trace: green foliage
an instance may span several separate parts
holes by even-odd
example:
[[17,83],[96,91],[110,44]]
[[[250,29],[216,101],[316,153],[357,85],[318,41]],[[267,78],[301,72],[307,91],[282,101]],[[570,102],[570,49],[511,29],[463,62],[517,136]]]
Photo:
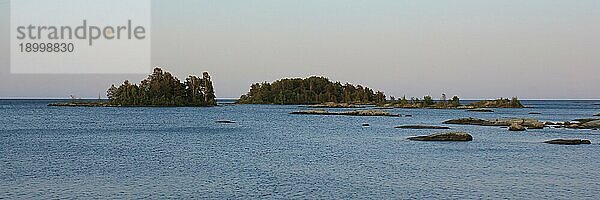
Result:
[[446,108],[456,108],[461,106],[460,101],[458,96],[453,96],[453,98],[447,101],[445,94],[442,94],[441,98],[438,102],[434,101],[432,97],[428,95],[423,97],[423,101],[418,98],[412,96],[410,100],[407,100],[405,96],[398,100],[391,100],[381,106],[388,107],[411,108],[437,108],[441,109]]
[[518,99],[517,97],[513,97],[510,102],[510,107],[513,108],[520,108],[524,107]]
[[460,106],[460,101],[459,97],[455,95],[456,96],[453,96],[451,100],[449,102],[450,106],[455,107]]
[[375,92],[370,88],[359,85],[355,86],[348,83],[343,85],[339,82],[331,82],[328,78],[314,76],[304,79],[298,78],[278,80],[272,83],[256,83],[251,85],[250,90],[247,94],[241,96],[237,103],[248,104],[315,104],[328,102],[343,103],[381,103],[385,102],[385,97],[384,93],[379,91]]
[[428,106],[430,105],[434,105],[435,103],[431,96],[427,95],[428,96],[424,96],[424,98],[423,103]]
[[107,91],[107,95],[110,104],[124,106],[212,106],[216,105],[215,95],[211,79],[207,72],[203,72],[203,77],[199,78],[195,76],[189,76],[183,84],[168,72],[164,72],[161,68],[155,68],[152,74],[142,81],[139,86],[131,83],[127,80],[120,87],[111,86]]
[[407,101],[406,96],[403,96],[400,100],[400,102],[398,102],[402,105],[404,105],[408,104],[408,99]]

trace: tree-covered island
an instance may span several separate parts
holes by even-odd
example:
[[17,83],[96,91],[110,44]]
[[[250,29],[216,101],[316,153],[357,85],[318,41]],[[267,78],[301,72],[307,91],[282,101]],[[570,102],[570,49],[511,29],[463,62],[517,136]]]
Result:
[[303,105],[316,104],[328,102],[340,103],[363,104],[377,104],[385,102],[385,96],[383,92],[379,91],[374,92],[372,89],[358,85],[353,85],[348,83],[342,84],[339,82],[333,82],[326,78],[322,77],[313,76],[308,78],[286,78],[270,83],[265,82],[252,84],[248,93],[241,96],[237,103],[244,104],[272,104]]
[[322,108],[360,108],[362,104],[369,104],[382,107],[409,108],[465,109],[478,108],[523,108],[523,106],[517,98],[507,99],[502,98],[494,100],[485,100],[472,103],[466,105],[462,105],[458,96],[454,96],[447,100],[444,93],[439,100],[435,100],[430,96],[425,96],[421,99],[413,97],[409,99],[405,97],[398,99],[391,97],[387,100],[385,94],[379,90],[375,92],[371,89],[360,85],[342,84],[339,82],[332,82],[328,78],[313,76],[306,78],[286,78],[275,81],[271,83],[265,82],[252,84],[248,93],[241,96],[237,103],[242,104],[273,104],[296,105],[312,105],[309,107]]
[[516,96],[511,99],[507,99],[501,98],[494,100],[484,100],[478,101],[464,105],[462,105],[458,96],[454,96],[450,99],[446,99],[446,97],[443,93],[442,96],[439,100],[435,100],[429,95],[425,96],[421,99],[413,97],[411,99],[407,99],[403,97],[397,100],[393,97],[386,103],[380,106],[384,107],[407,108],[426,108],[449,109],[455,108],[458,109],[463,109],[486,108],[525,108],[518,99]]
[[127,80],[121,85],[116,88],[113,84],[107,91],[108,101],[74,101],[66,103],[62,103],[48,104],[51,106],[132,106],[130,107],[141,106],[172,107],[193,107],[216,106],[216,99],[212,81],[208,72],[204,72],[201,78],[194,75],[188,76],[183,83],[170,73],[163,70],[157,66],[153,71],[146,79],[142,80],[140,84],[132,84]]

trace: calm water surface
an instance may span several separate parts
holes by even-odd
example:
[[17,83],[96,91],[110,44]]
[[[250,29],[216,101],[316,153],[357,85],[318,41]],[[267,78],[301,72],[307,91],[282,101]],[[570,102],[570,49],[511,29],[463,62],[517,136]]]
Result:
[[[388,110],[393,113],[410,114],[414,117],[366,117],[289,115],[299,106],[257,105],[226,106],[210,108],[83,108],[49,107],[46,100],[0,100],[0,199],[95,198],[298,198],[302,199],[359,198],[389,199],[428,198],[463,199],[467,198],[600,199],[600,131],[559,129],[551,128],[521,132],[509,132],[498,127],[486,127],[451,125],[453,130],[470,132],[475,140],[471,142],[419,142],[405,140],[410,136],[435,133],[435,130],[400,130],[392,127],[405,124],[440,124],[444,120],[462,117],[497,118],[502,117],[533,117],[541,120],[562,121],[588,117],[600,112],[600,101],[523,101],[526,105],[535,107],[526,109],[494,109],[495,113],[476,113],[459,110],[399,109]],[[557,138],[580,138],[592,140],[592,145],[567,146],[543,144],[542,141]],[[234,120],[236,124],[217,124],[215,120]],[[362,127],[361,123],[369,123],[371,127]],[[528,115],[539,111],[543,115]]]

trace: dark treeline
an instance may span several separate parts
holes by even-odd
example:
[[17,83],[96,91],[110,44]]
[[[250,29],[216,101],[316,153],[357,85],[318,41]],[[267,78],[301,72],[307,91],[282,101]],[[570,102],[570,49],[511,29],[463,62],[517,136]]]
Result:
[[212,106],[216,105],[216,99],[211,79],[208,72],[204,72],[201,78],[191,75],[183,83],[176,77],[164,71],[160,68],[155,68],[152,74],[142,81],[139,85],[133,84],[126,80],[123,84],[118,87],[112,86],[108,89],[107,94],[110,104],[121,106]]
[[451,99],[447,100],[445,94],[443,94],[439,101],[435,101],[430,95],[424,96],[422,100],[418,98],[414,97],[408,99],[404,96],[396,101],[395,97],[390,97],[391,100],[387,101],[388,102],[382,106],[386,107],[390,107],[411,108],[455,108],[461,106],[460,102],[460,98],[457,96],[453,96]]
[[313,76],[305,79],[298,78],[278,80],[272,83],[256,83],[251,86],[250,90],[246,95],[242,95],[237,103],[248,104],[315,104],[327,102],[346,103],[381,103],[385,102],[385,96],[383,92],[378,91],[374,92],[372,89],[358,85],[355,86],[349,83],[343,84],[339,82],[333,82],[326,78]]
[[393,97],[382,106],[387,107],[412,108],[457,108],[461,107],[466,108],[522,108],[524,107],[516,96],[511,99],[507,99],[501,98],[494,100],[483,100],[471,103],[467,105],[461,105],[459,96],[454,96],[450,99],[447,100],[446,95],[442,94],[441,98],[436,101],[430,95],[425,96],[421,99],[413,97],[411,99],[407,99],[403,97],[397,100]]

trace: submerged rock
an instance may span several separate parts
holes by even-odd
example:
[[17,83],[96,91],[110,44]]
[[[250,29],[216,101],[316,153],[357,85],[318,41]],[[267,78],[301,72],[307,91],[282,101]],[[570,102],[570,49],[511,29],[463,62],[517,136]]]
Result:
[[401,115],[397,114],[393,114],[385,111],[379,110],[358,110],[343,112],[331,112],[324,110],[307,110],[305,111],[296,111],[289,113],[292,114],[298,114],[319,115],[338,115],[359,116],[387,116],[398,117]]
[[420,141],[471,141],[474,139],[473,138],[470,134],[462,132],[452,132],[448,133],[442,133],[434,134],[426,136],[418,136],[406,138],[409,140]]
[[236,123],[236,122],[228,120],[219,120],[215,122],[219,123]]
[[539,115],[543,113],[538,112],[530,112],[527,114],[534,115]]
[[600,116],[600,113],[596,114],[593,116]]
[[590,140],[574,139],[555,139],[553,140],[546,141],[543,143],[552,144],[569,145],[574,145],[587,144],[591,144],[591,142]]
[[400,125],[402,126],[397,126],[394,128],[407,129],[450,129],[450,127],[439,126],[429,125]]
[[521,125],[517,123],[514,123],[510,125],[508,129],[510,131],[524,131],[526,130],[525,127],[524,127]]
[[367,127],[371,125],[367,123],[363,123],[362,125],[363,127]]

